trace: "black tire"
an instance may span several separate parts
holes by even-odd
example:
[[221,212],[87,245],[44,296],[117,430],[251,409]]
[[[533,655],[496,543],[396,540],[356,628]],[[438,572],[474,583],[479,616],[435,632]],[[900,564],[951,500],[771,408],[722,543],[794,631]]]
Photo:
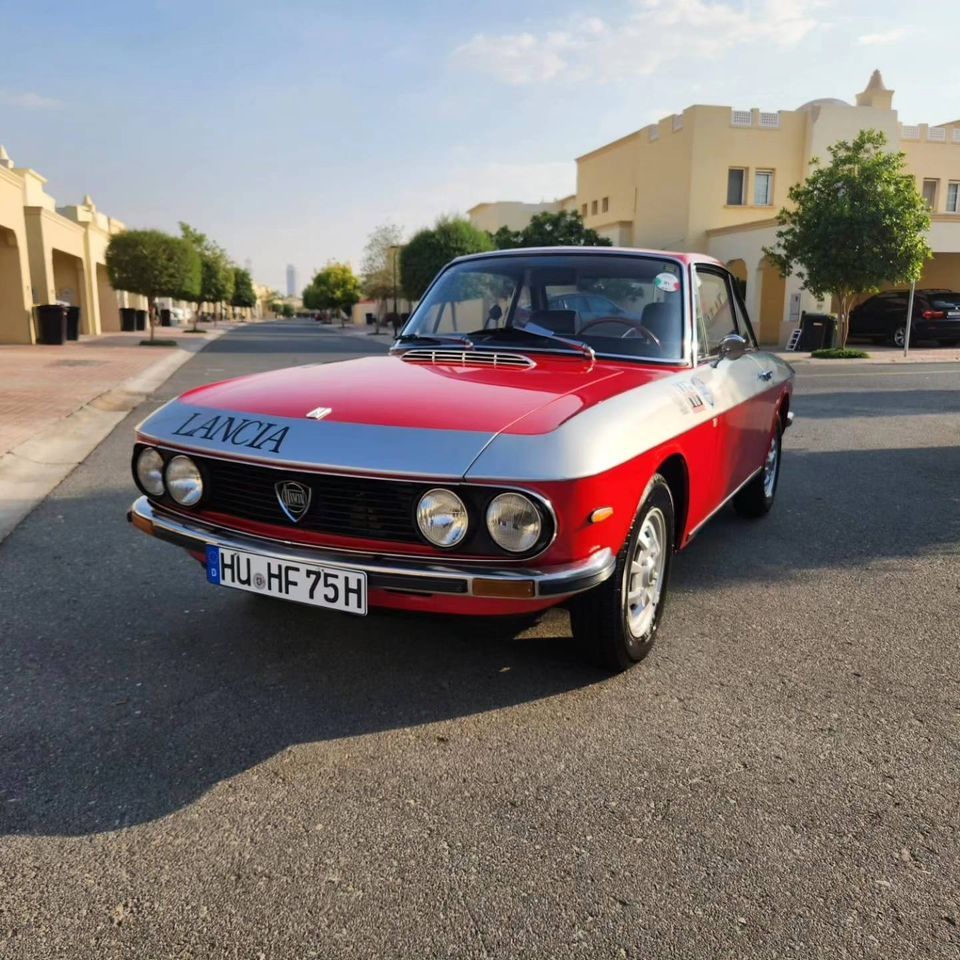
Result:
[[[733,500],[733,505],[738,514],[747,518],[758,518],[767,514],[773,506],[779,481],[782,447],[782,431],[778,420],[772,431],[768,448],[760,472],[745,486],[736,495]],[[775,453],[773,468],[772,484],[767,483],[768,472],[767,468],[771,445]]]
[[[618,557],[614,572],[610,578],[598,586],[573,598],[570,604],[572,634],[589,660],[606,669],[619,672],[627,669],[644,658],[653,646],[665,606],[675,537],[675,512],[672,494],[664,478],[658,474],[654,477],[647,494],[638,511],[629,535]],[[629,584],[635,574],[627,572],[636,552],[641,533],[648,530],[648,517],[651,526],[659,526],[662,539],[659,556],[663,556],[662,570],[656,579],[659,589],[643,630],[636,636],[630,627],[628,598]]]
[[889,340],[894,346],[902,348],[904,345],[906,332],[905,329],[905,325],[900,325],[894,329]]

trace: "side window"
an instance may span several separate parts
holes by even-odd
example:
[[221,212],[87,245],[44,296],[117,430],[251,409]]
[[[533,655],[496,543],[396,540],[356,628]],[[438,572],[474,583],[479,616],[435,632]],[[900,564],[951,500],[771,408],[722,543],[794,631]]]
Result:
[[700,356],[711,356],[717,354],[721,340],[730,333],[741,333],[734,311],[727,279],[721,274],[699,267],[696,271],[697,284],[696,297],[696,308],[697,330]]

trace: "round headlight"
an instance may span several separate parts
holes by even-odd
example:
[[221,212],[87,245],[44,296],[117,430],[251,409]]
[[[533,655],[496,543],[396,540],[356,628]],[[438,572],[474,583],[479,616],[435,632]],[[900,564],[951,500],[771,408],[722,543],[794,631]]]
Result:
[[460,542],[466,534],[468,526],[468,514],[465,506],[458,496],[449,490],[441,489],[432,489],[423,495],[417,507],[416,518],[421,533],[433,544],[443,547],[451,547]]
[[202,476],[196,464],[188,456],[178,455],[170,460],[166,468],[165,475],[166,487],[171,497],[178,503],[184,506],[192,506],[198,503],[203,493],[203,483]]
[[163,476],[163,459],[156,449],[147,447],[139,452],[136,463],[136,476],[142,488],[149,494],[156,496],[162,496],[165,491]]
[[529,498],[519,493],[504,493],[495,497],[488,506],[486,513],[486,523],[490,535],[497,545],[513,553],[520,553],[530,550],[539,540],[542,528],[540,512]]

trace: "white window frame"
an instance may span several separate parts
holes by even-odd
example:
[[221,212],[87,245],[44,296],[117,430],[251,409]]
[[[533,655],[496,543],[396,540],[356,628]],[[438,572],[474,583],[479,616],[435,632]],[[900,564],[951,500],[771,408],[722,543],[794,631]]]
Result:
[[[948,181],[947,187],[946,204],[946,212],[955,214],[960,212],[960,181]],[[951,189],[953,192],[953,204],[951,207]]]
[[[936,211],[939,198],[939,192],[940,180],[937,178],[923,178],[921,188],[921,194],[928,203],[930,211]],[[933,198],[932,202],[927,201],[926,192],[927,184],[934,184]]]
[[[753,202],[754,206],[763,207],[770,207],[774,205],[774,182],[775,170],[768,168],[761,168],[754,171],[754,178]],[[759,177],[767,177],[769,182],[768,191],[768,197],[766,202],[759,202],[757,195],[757,182]]]

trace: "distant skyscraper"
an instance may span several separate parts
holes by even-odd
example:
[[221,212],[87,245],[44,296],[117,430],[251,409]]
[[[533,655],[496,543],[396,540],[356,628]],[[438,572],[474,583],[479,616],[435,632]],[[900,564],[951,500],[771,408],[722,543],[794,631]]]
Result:
[[287,296],[294,297],[298,295],[297,275],[295,266],[291,264],[287,266],[286,272],[287,288]]

